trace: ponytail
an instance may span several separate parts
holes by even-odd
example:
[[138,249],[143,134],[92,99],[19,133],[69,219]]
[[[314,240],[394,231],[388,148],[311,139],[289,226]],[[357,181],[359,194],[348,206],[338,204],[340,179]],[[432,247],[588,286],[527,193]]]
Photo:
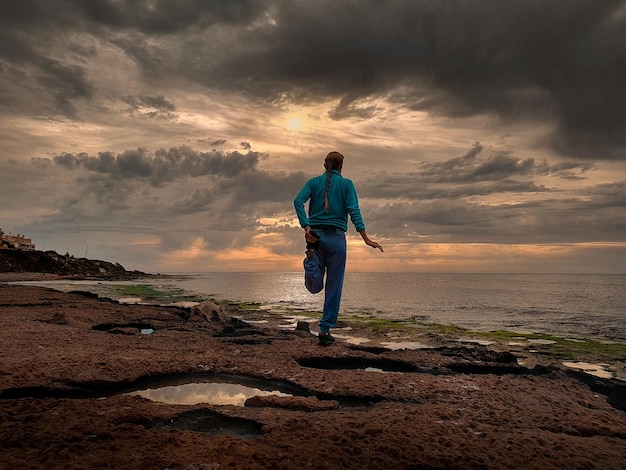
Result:
[[327,179],[326,181],[325,196],[324,210],[327,214],[329,207],[329,191],[332,174],[332,170],[337,169],[337,170],[341,169],[343,162],[344,156],[338,152],[330,152],[327,156],[324,163],[324,167],[326,171]]

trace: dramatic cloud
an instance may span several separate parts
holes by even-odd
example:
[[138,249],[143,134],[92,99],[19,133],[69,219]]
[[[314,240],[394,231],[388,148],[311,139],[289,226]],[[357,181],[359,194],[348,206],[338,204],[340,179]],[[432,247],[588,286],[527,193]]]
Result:
[[436,162],[421,162],[415,171],[392,175],[384,173],[367,179],[362,185],[361,195],[374,197],[423,199],[454,199],[463,197],[507,193],[530,193],[550,191],[550,188],[535,183],[532,178],[540,176],[547,176],[565,179],[585,179],[586,172],[594,169],[592,164],[577,162],[562,162],[553,166],[544,161],[538,163],[532,158],[520,159],[513,156],[510,152],[486,150],[477,142],[465,155]]
[[[424,254],[419,244],[467,244],[522,244],[529,253],[536,244],[563,244],[563,251],[580,257],[580,269],[588,269],[598,243],[611,243],[611,252],[625,257],[626,99],[626,0],[386,0],[240,0],[218,1],[188,0],[7,0],[0,3],[0,192],[3,202],[0,218],[2,229],[29,233],[40,245],[89,243],[91,252],[149,270],[164,265],[188,269],[216,269],[216,261],[266,257],[269,269],[299,269],[301,232],[293,215],[292,198],[308,177],[321,173],[323,157],[332,149],[346,154],[345,176],[355,180],[369,232],[385,244],[390,266],[415,268],[407,259]],[[377,270],[380,260],[364,250],[357,258]]]
[[166,150],[162,149],[152,153],[142,148],[116,155],[110,152],[102,152],[95,156],[90,156],[84,153],[78,154],[65,153],[49,158],[33,158],[33,164],[40,166],[45,166],[53,162],[58,165],[70,169],[82,168],[94,172],[106,174],[114,179],[119,178],[133,178],[147,180],[153,185],[158,185],[164,182],[172,181],[186,175],[193,176],[220,175],[231,177],[237,176],[244,172],[255,170],[260,158],[265,158],[263,154],[250,151],[245,155],[238,152],[226,153],[215,150],[208,152],[199,152],[187,147],[179,147]]
[[[234,1],[224,2],[178,1],[119,2],[55,0],[49,2],[5,1],[0,9],[4,34],[3,57],[9,67],[30,68],[39,83],[52,92],[58,113],[76,118],[73,100],[92,98],[93,86],[84,60],[109,43],[122,49],[154,81],[183,76],[207,86],[241,90],[274,103],[340,100],[330,115],[335,119],[376,116],[377,107],[358,102],[375,96],[411,109],[452,116],[467,116],[492,113],[506,120],[554,118],[557,127],[551,142],[566,154],[587,158],[626,158],[626,92],[622,86],[626,68],[626,18],[622,0],[558,0],[547,3],[541,0],[461,1],[345,1],[287,2]],[[81,49],[71,35],[92,35],[102,46]],[[60,57],[60,47],[75,53]],[[52,37],[62,27],[67,36]]]

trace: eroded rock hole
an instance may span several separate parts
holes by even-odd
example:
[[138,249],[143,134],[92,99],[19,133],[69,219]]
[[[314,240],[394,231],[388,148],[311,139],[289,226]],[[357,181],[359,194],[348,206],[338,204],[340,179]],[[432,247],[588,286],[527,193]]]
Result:
[[148,428],[158,428],[188,430],[192,431],[201,432],[208,436],[231,436],[248,439],[253,439],[262,434],[262,424],[256,421],[242,418],[230,417],[208,409],[197,409],[184,412],[171,418],[163,419],[156,419],[139,423]]
[[388,372],[425,372],[425,370],[412,364],[394,360],[381,358],[377,358],[345,357],[311,357],[297,360],[299,364],[304,367],[320,369],[332,369],[365,370],[367,369]]
[[262,388],[235,383],[215,382],[194,382],[178,385],[169,385],[161,387],[151,388],[130,392],[129,394],[143,397],[152,401],[170,404],[189,405],[204,403],[215,405],[225,405],[244,406],[246,400],[252,397],[274,395],[284,397],[295,395],[280,390],[277,386],[272,387],[261,383]]
[[377,372],[397,372],[424,373],[436,375],[443,375],[456,373],[469,374],[519,375],[539,375],[549,373],[550,369],[539,367],[528,369],[515,363],[456,363],[440,366],[435,369],[423,367],[400,361],[382,358],[365,358],[357,357],[353,358],[319,357],[298,359],[300,365],[311,368],[337,370],[363,370]]
[[194,374],[155,376],[144,377],[132,382],[104,382],[100,381],[84,383],[67,382],[59,384],[59,388],[39,387],[30,387],[1,390],[0,399],[33,398],[97,398],[122,394],[139,395],[151,400],[174,404],[189,404],[205,403],[224,405],[228,404],[242,406],[246,399],[253,396],[274,394],[280,396],[311,396],[307,391],[288,382],[267,380],[247,376],[228,374],[198,373]]
[[128,323],[106,323],[95,325],[90,329],[97,331],[102,331],[111,332],[117,330],[128,328],[136,329],[140,330],[149,329],[154,329],[154,326],[152,324],[145,322],[132,322]]
[[469,364],[451,364],[445,367],[454,373],[469,374],[474,374],[478,375],[483,374],[506,375],[539,375],[551,372],[547,368],[537,367],[530,369],[514,364]]

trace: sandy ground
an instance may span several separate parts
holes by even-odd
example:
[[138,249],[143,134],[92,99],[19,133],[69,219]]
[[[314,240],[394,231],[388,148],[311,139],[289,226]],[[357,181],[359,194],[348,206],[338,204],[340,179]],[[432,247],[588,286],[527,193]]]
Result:
[[[556,469],[626,469],[626,394],[623,381],[596,378],[559,367],[557,363],[519,365],[514,354],[477,345],[460,345],[396,351],[352,345],[342,341],[322,348],[310,333],[245,323],[225,316],[208,319],[174,307],[130,306],[77,294],[0,283],[0,468],[5,469],[262,469],[344,468],[401,469],[480,469],[501,468]],[[204,404],[184,405],[165,404],[125,393],[151,384],[212,380],[223,376],[242,383],[251,379],[292,392],[293,396],[249,398],[245,406]]]

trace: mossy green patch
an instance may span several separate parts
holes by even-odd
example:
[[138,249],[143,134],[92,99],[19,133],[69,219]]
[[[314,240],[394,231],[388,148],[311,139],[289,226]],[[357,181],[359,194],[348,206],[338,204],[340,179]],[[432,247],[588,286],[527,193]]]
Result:
[[201,296],[187,294],[182,289],[168,288],[159,289],[149,284],[133,284],[131,285],[114,285],[113,288],[118,296],[127,296],[138,297],[147,302],[173,303],[178,302],[200,302],[206,299]]
[[346,316],[345,322],[356,326],[367,327],[379,332],[387,333],[393,331],[406,332],[411,329],[419,334],[433,334],[455,338],[471,338],[484,339],[495,342],[508,342],[514,340],[528,341],[527,348],[542,354],[551,355],[561,359],[579,360],[586,359],[597,361],[621,361],[626,360],[626,343],[605,342],[586,338],[565,338],[549,334],[535,333],[522,333],[504,330],[485,332],[470,331],[453,325],[378,318],[363,312],[354,312]]
[[423,331],[436,334],[443,335],[457,336],[466,332],[463,329],[453,325],[442,324],[438,323],[432,323],[414,322],[414,325],[421,328]]
[[[587,338],[564,338],[548,334],[532,333],[528,334],[502,330],[487,332],[465,332],[468,336],[484,338],[496,341],[499,340],[508,340],[521,339],[529,341],[528,346],[541,353],[552,355],[561,359],[579,359],[583,358],[606,361],[607,360],[626,360],[626,344],[622,343],[608,342],[604,342]],[[543,344],[539,341],[547,341]],[[539,340],[533,343],[532,340]]]
[[243,310],[257,310],[259,309],[261,304],[260,303],[250,302],[238,302],[230,301],[226,304],[230,307],[236,307]]

